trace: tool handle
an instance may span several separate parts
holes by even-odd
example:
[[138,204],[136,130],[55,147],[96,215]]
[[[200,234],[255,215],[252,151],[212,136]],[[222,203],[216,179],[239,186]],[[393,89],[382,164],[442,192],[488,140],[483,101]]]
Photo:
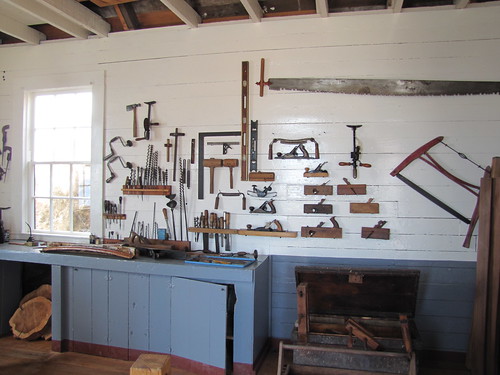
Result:
[[353,163],[347,162],[339,162],[339,166],[351,166],[352,164]]
[[225,229],[229,229],[230,227],[230,213],[228,212],[224,212],[224,217]]
[[242,210],[246,210],[246,197],[247,196],[243,195],[242,200]]
[[214,175],[215,167],[210,167],[210,194],[214,194]]
[[233,167],[229,167],[230,173],[230,187],[232,190],[234,186],[233,175]]
[[218,209],[219,205],[219,196],[218,194],[215,200],[214,209]]
[[368,163],[359,163],[359,166],[369,168],[373,167],[372,166],[372,165]]

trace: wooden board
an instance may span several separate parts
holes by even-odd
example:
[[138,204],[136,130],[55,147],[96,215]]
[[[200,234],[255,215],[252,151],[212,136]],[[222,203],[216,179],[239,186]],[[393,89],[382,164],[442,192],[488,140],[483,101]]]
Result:
[[350,205],[350,213],[354,213],[356,214],[361,213],[374,214],[378,214],[379,212],[379,204],[377,203],[357,203],[351,202]]
[[342,228],[338,228],[332,227],[333,228],[323,227],[311,227],[305,226],[307,227],[301,227],[301,237],[320,238],[342,238]]
[[305,185],[304,188],[304,195],[333,195],[333,186],[331,185]]

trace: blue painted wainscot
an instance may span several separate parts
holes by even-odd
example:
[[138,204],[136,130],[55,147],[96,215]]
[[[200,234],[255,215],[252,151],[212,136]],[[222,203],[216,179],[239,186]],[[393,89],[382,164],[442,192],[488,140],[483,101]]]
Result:
[[21,262],[51,264],[53,297],[52,302],[53,349],[76,351],[91,354],[133,360],[145,352],[171,354],[173,366],[205,374],[223,374],[232,369],[233,374],[255,374],[270,335],[270,260],[265,256],[260,256],[257,262],[245,268],[211,267],[187,264],[180,260],[166,259],[155,260],[144,257],[132,260],[126,260],[101,257],[43,253],[25,246],[2,244],[0,250],[0,334],[7,334],[9,330],[8,320],[16,308],[21,297]]

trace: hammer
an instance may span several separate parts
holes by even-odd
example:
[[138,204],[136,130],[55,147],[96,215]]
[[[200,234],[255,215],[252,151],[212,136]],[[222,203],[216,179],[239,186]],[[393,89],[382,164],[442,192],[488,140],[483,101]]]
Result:
[[133,136],[134,138],[138,136],[137,121],[137,112],[136,108],[141,106],[140,102],[135,104],[127,105],[126,108],[127,111],[133,111],[134,118],[133,121]]
[[233,168],[238,166],[238,163],[239,159],[223,159],[223,166],[225,167],[229,167],[230,171],[230,188],[233,189]]
[[215,168],[224,166],[223,165],[223,160],[221,159],[217,159],[212,158],[208,159],[204,159],[203,162],[203,166],[206,167],[210,168],[210,194],[214,194],[214,172]]

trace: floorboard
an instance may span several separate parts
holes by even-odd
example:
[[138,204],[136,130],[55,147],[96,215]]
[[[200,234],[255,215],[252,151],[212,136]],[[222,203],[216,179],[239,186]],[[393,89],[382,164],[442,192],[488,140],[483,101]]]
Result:
[[[86,375],[90,374],[109,375],[128,375],[133,362],[70,352],[59,353],[51,351],[51,343],[41,340],[29,342],[21,340],[17,340],[12,337],[1,337],[0,342],[0,375]],[[460,358],[455,357],[447,358],[440,358],[432,357],[421,361],[419,368],[419,375],[467,375],[471,374],[466,369]],[[257,375],[276,375],[278,353],[273,348],[265,359]],[[173,368],[170,375],[197,375],[186,371]]]

